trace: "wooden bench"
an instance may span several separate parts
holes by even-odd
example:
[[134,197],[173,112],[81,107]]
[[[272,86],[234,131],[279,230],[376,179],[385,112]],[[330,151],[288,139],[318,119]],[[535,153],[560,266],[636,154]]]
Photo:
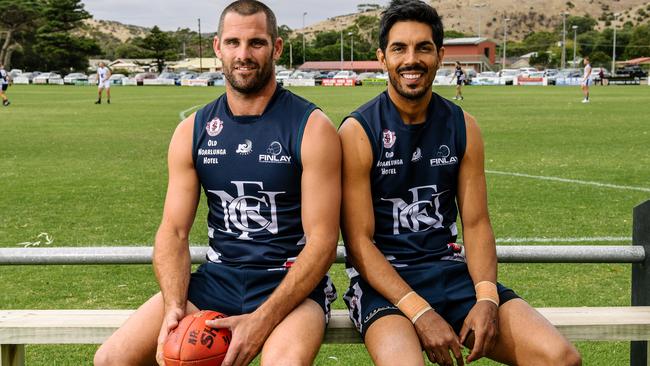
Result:
[[[633,245],[603,246],[586,245],[576,246],[497,246],[497,255],[500,263],[630,263],[632,267],[631,307],[587,307],[541,308],[536,309],[571,340],[632,341],[630,366],[650,366],[650,349],[649,345],[650,334],[650,200],[634,208],[633,229]],[[100,344],[124,322],[134,310],[0,310],[0,366],[22,366],[25,362],[25,344]],[[51,248],[0,248],[0,265],[51,264],[150,264],[152,251],[150,247]],[[325,343],[360,343],[360,338],[344,310],[335,310],[325,335]],[[206,247],[191,247],[192,263],[204,262]],[[343,250],[339,247],[338,262],[343,260]]]
[[[3,366],[13,366],[24,365],[24,345],[29,344],[100,344],[106,339],[132,314],[134,310],[2,310],[0,314],[0,352]],[[650,306],[642,307],[586,307],[540,308],[536,309],[572,341],[596,340],[605,341],[641,341],[650,339]],[[361,343],[360,337],[349,318],[346,310],[334,310],[323,342],[335,344]]]

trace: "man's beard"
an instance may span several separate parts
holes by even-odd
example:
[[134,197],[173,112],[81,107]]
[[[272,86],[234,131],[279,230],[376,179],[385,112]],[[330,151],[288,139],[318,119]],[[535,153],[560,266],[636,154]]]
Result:
[[[224,67],[224,75],[233,89],[242,94],[251,94],[259,91],[264,87],[265,87],[271,78],[273,67],[273,60],[271,56],[262,67],[257,63],[250,59],[239,62],[235,62],[229,67]],[[245,66],[255,67],[253,76],[248,78],[239,78],[235,76],[233,71],[238,67],[247,67]]]
[[407,66],[397,69],[393,72],[389,72],[389,80],[391,84],[397,92],[398,94],[407,99],[412,100],[417,100],[422,98],[428,93],[430,89],[426,85],[420,89],[410,89],[402,87],[399,81],[401,77],[400,73],[408,71],[418,71],[422,72],[422,77],[426,77],[428,70],[424,67],[420,65],[414,65],[412,66]]

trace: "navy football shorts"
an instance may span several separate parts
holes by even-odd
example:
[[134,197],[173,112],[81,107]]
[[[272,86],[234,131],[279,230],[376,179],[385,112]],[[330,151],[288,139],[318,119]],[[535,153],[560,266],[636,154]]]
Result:
[[[286,274],[287,270],[275,270],[242,268],[230,266],[219,263],[208,262],[203,264],[191,275],[188,293],[188,300],[201,310],[212,310],[221,312],[227,315],[238,315],[250,313],[257,309],[271,294],[280,283]],[[335,287],[327,274],[318,284],[308,297],[320,305],[324,312],[326,322],[330,319],[330,305],[337,297]]]
[[[433,264],[429,263],[396,268],[401,277],[408,283],[415,292],[426,300],[438,314],[442,316],[453,328],[458,335],[460,331],[464,320],[476,302],[474,285],[465,262],[443,260]],[[395,314],[403,315],[401,311],[376,291],[359,275],[351,279],[349,288],[344,297],[345,302],[349,310],[349,316],[364,339],[367,330],[373,322],[384,316]],[[515,292],[497,283],[497,288],[501,304],[519,297]]]

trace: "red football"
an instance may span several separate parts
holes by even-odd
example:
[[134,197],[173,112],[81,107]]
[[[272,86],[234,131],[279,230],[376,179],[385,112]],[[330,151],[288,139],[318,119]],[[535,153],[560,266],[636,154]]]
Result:
[[220,366],[226,354],[231,338],[231,333],[229,329],[219,329],[211,328],[205,325],[205,321],[220,318],[227,317],[223,314],[215,311],[199,311],[199,312],[186,316],[179,324],[169,335],[166,341],[163,349],[165,366]]

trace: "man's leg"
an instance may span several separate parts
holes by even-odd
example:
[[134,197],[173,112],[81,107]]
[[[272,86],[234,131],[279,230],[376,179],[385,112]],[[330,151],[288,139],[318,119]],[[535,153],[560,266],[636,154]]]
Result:
[[305,300],[296,308],[281,322],[276,326],[263,346],[262,353],[261,365],[265,366],[280,365],[312,365],[322,342],[325,328],[325,315],[322,308],[313,300],[309,298]]
[[513,299],[503,304],[499,309],[499,333],[496,346],[489,355],[490,358],[500,362],[512,365],[552,365],[556,366],[567,365],[581,365],[581,357],[575,348],[551,323],[522,299]]
[[104,89],[106,89],[107,101],[108,104],[110,104],[110,86],[108,86]]
[[[155,355],[157,347],[157,341],[162,324],[164,305],[162,294],[158,293],[146,302],[105,342],[99,348],[94,357],[94,365],[98,366],[111,365],[145,365],[150,366],[156,364]],[[200,310],[188,301],[186,313],[190,314]]]
[[98,89],[98,99],[95,103],[95,104],[99,104],[101,103],[102,93],[103,88],[100,86]]
[[365,339],[365,344],[375,365],[380,366],[385,366],[404,365],[413,366],[424,365],[424,357],[418,336],[411,322],[404,316],[394,314],[383,316],[372,323],[366,332]]

